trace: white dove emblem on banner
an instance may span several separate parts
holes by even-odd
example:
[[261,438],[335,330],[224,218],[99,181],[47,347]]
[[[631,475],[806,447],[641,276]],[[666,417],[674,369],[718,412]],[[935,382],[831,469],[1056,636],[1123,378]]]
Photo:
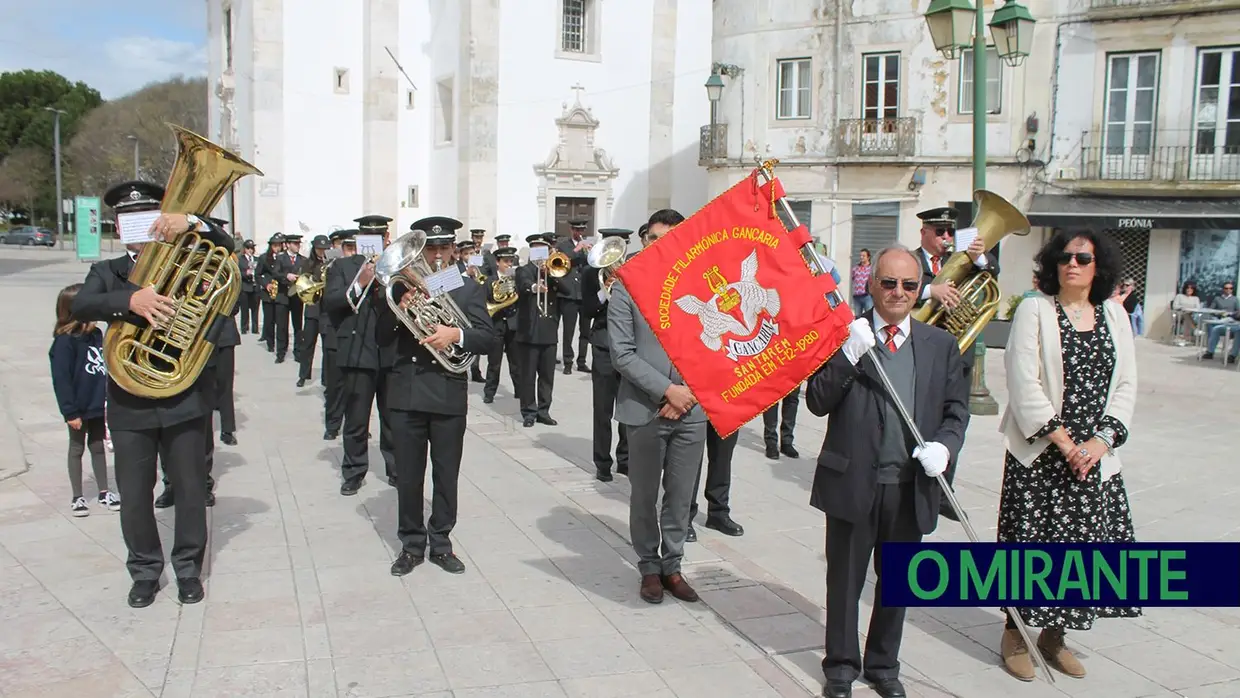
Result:
[[712,351],[724,350],[730,360],[739,361],[739,357],[749,357],[759,355],[779,332],[779,327],[775,319],[780,311],[781,303],[778,290],[766,288],[757,283],[758,254],[756,249],[741,262],[739,281],[728,283],[716,265],[703,274],[714,295],[704,301],[692,295],[685,295],[674,301],[681,310],[697,317],[703,328],[700,338],[704,346]]

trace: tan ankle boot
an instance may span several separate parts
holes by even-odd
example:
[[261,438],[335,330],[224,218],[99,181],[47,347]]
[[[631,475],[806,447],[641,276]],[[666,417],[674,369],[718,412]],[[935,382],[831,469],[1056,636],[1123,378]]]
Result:
[[1052,629],[1048,628],[1042,630],[1037,641],[1038,648],[1049,663],[1054,667],[1070,677],[1077,678],[1082,678],[1086,675],[1086,671],[1080,660],[1065,646],[1065,632],[1061,629]]
[[1005,667],[1014,677],[1024,681],[1032,681],[1035,676],[1035,668],[1027,647],[1018,630],[1011,628],[1005,628],[1001,640],[1001,655]]

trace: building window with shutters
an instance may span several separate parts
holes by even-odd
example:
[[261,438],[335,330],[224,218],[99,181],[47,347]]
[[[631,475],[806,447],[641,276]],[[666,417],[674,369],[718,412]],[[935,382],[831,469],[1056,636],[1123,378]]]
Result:
[[[796,201],[788,200],[789,206],[796,218],[796,223],[805,226],[808,231],[813,232],[811,223],[812,209],[812,201],[806,200]],[[788,230],[793,230],[796,226],[793,220],[787,214],[782,207],[778,207],[777,211],[781,221]]]
[[[860,259],[862,249],[868,249],[871,253],[871,260],[876,259],[880,251],[897,243],[899,232],[899,203],[856,203],[852,205],[851,213],[852,223],[852,238],[849,259],[836,261],[842,268],[846,263],[850,272]],[[857,289],[852,289],[849,293],[855,293]],[[851,273],[846,278],[850,279],[851,287]]]

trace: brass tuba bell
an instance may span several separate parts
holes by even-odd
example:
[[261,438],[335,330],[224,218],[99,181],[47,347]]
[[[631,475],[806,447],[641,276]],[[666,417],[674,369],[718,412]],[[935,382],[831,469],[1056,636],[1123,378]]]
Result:
[[[127,393],[151,399],[166,398],[185,392],[198,379],[214,348],[207,336],[216,319],[230,314],[240,295],[240,270],[232,255],[235,245],[232,237],[209,230],[184,232],[169,242],[153,241],[145,244],[128,279],[138,287],[153,286],[156,292],[173,300],[174,314],[161,327],[140,327],[127,323],[109,324],[104,343],[104,354],[109,376]],[[167,184],[161,207],[163,213],[208,215],[240,178],[262,172],[231,152],[186,129],[170,124],[178,142],[178,153]]]
[[[960,300],[954,309],[948,310],[932,298],[912,314],[913,319],[940,327],[956,337],[959,349],[963,353],[970,348],[996,313],[1000,302],[1000,292],[997,280],[990,272],[978,271],[966,251],[960,250],[952,254],[932,283],[951,283],[959,290]],[[975,215],[973,224],[986,250],[990,250],[1009,234],[1026,235],[1030,229],[1030,223],[1026,216],[1004,198],[992,192],[979,189],[974,194]]]
[[624,262],[628,246],[626,241],[618,237],[606,237],[598,244],[592,247],[587,256],[587,261],[590,266],[598,269],[598,277],[600,290],[609,298],[611,285],[615,273]]

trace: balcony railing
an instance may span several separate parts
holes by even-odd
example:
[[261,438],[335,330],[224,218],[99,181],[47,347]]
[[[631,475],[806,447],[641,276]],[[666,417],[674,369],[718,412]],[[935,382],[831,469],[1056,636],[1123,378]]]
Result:
[[1153,10],[1165,14],[1170,10],[1179,10],[1191,8],[1196,9],[1214,9],[1220,7],[1233,6],[1237,4],[1234,0],[1088,0],[1088,7],[1092,10],[1118,10],[1131,9],[1135,13],[1144,10]]
[[1128,133],[1127,137],[1117,136],[1110,144],[1096,134],[1087,134],[1082,143],[1079,173],[1080,180],[1108,181],[1135,181],[1169,183],[1182,182],[1240,182],[1240,143],[1225,143],[1223,132],[1169,132],[1156,134],[1154,138],[1140,138]]
[[845,157],[886,156],[913,156],[915,152],[917,129],[916,117],[901,117],[881,119],[841,119],[838,128],[838,155]]
[[727,124],[703,125],[700,129],[699,154],[699,166],[706,166],[727,159]]

